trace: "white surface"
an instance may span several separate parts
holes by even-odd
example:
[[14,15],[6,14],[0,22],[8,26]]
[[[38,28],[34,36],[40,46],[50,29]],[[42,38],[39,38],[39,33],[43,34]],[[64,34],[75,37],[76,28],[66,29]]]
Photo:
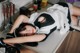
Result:
[[49,0],[47,1],[51,3],[54,4],[60,1],[61,0]]
[[80,31],[80,26],[71,25],[71,27]]
[[68,32],[64,35],[60,35],[59,31],[56,31],[52,33],[46,40],[47,41],[42,42],[41,41],[37,47],[29,47],[28,45],[29,48],[39,52],[40,53],[55,53],[56,51],[59,47],[65,38],[67,36]]
[[27,4],[27,5],[33,2],[31,1],[33,0],[10,0],[14,5],[15,3],[15,7],[18,9],[23,6]]

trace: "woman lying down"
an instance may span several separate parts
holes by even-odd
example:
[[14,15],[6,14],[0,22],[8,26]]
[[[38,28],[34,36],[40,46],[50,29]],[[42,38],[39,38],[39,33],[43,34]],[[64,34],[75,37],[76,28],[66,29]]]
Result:
[[[25,44],[29,46],[38,46],[38,43],[43,42],[45,41],[50,34],[56,30],[59,30],[60,34],[64,34],[70,30],[72,29],[74,30],[78,30],[79,32],[79,29],[76,29],[75,27],[75,29],[70,26],[76,26],[78,21],[77,17],[80,16],[80,8],[76,7],[69,3],[64,3],[60,2],[55,4],[54,5],[48,8],[46,12],[42,12],[38,13],[37,12],[32,14],[30,12],[27,8],[26,11],[27,12],[26,15],[21,14],[16,20],[14,24],[13,25],[13,26],[9,32],[8,33],[9,36],[11,36],[11,38],[4,39],[0,39],[0,46],[14,45],[13,46],[16,44]],[[27,49],[21,50],[20,48],[20,52],[23,53],[21,52],[30,53],[36,53],[36,52],[32,50],[25,48]],[[19,37],[16,37],[17,36]],[[29,51],[31,52],[28,52]]]

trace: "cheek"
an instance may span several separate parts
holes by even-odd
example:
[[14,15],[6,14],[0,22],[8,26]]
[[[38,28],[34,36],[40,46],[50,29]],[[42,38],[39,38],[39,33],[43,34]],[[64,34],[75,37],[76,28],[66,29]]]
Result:
[[22,31],[19,33],[23,34],[26,34],[26,31]]

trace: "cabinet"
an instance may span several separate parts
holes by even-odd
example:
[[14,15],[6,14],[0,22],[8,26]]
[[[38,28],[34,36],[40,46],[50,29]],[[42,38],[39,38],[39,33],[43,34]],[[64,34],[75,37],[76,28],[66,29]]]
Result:
[[58,49],[56,53],[80,53],[80,32],[75,31],[71,31],[73,32],[70,32],[66,38]]

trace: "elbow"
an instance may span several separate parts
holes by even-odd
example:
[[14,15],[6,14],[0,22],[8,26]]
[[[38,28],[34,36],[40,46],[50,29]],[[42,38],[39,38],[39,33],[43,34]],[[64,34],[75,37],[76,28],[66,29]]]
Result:
[[40,42],[44,40],[46,37],[46,35],[41,35],[41,37],[39,37],[38,41]]
[[25,42],[39,42],[45,39],[46,37],[46,35],[33,35],[35,36],[30,36],[24,37]]

